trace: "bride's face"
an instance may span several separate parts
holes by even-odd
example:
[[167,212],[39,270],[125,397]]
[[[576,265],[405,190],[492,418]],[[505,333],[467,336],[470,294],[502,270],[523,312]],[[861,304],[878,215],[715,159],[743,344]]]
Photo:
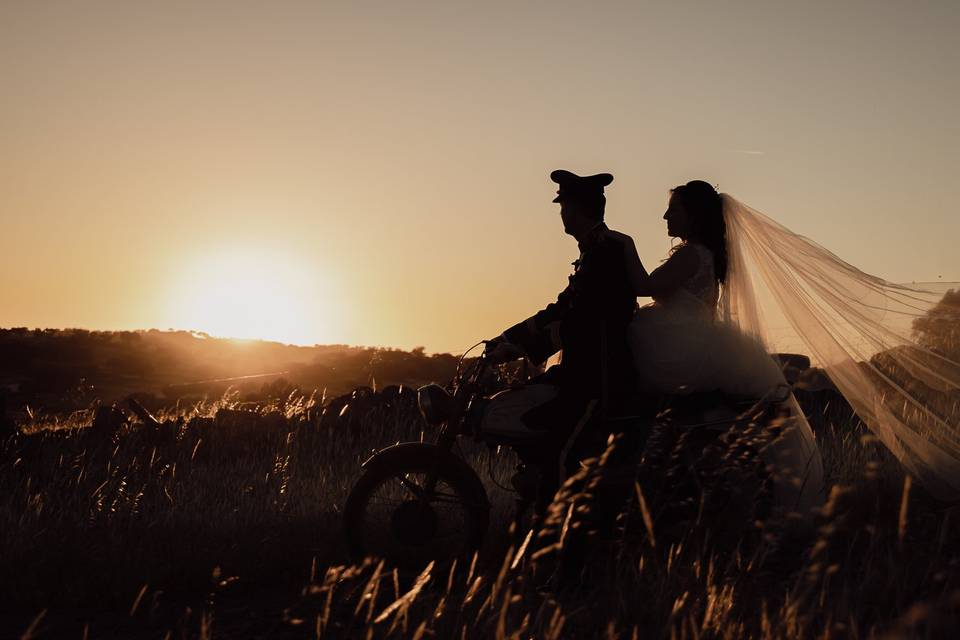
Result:
[[668,207],[663,217],[667,222],[667,232],[670,237],[686,238],[689,230],[689,216],[686,210],[677,196],[673,195],[670,199]]

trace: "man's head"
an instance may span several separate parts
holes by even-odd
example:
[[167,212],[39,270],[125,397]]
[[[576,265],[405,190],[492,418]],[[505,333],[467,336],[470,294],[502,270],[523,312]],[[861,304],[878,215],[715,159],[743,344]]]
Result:
[[605,197],[602,189],[613,181],[613,176],[605,173],[582,177],[565,170],[557,170],[550,174],[551,180],[558,184],[557,196],[553,201],[561,204],[561,215],[566,233],[577,238],[603,220],[605,208]]

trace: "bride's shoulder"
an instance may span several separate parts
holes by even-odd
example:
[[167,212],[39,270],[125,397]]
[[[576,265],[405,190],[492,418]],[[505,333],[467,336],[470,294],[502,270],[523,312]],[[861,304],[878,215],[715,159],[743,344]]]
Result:
[[687,241],[673,248],[665,264],[669,263],[682,272],[687,273],[691,275],[699,271],[704,264],[712,264],[712,253],[704,246],[698,243]]
[[713,253],[707,245],[692,240],[686,243],[688,247],[692,247],[699,253],[706,255],[713,255]]
[[698,242],[686,242],[684,246],[692,253],[695,253],[698,257],[703,259],[712,260],[713,256],[713,252],[706,246]]

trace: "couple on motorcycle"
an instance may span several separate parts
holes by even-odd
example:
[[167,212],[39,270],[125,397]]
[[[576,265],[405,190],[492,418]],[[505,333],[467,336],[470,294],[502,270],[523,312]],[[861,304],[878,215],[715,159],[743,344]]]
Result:
[[[580,252],[567,286],[553,303],[487,342],[487,358],[496,364],[523,357],[540,364],[562,349],[561,362],[530,381],[529,388],[504,392],[520,398],[521,421],[528,430],[545,432],[541,445],[527,453],[525,462],[540,468],[548,500],[557,486],[553,479],[569,475],[583,458],[600,453],[611,432],[625,432],[627,444],[643,438],[644,422],[616,422],[625,415],[652,419],[666,397],[717,391],[736,398],[757,400],[786,383],[780,368],[759,341],[719,318],[720,287],[726,282],[728,263],[723,197],[710,184],[698,180],[673,188],[665,215],[668,235],[681,240],[666,261],[650,273],[644,268],[631,237],[608,228],[604,222],[605,204],[604,188],[614,180],[609,173],[583,177],[560,169],[549,176],[559,186],[556,198],[565,232],[577,240]],[[797,427],[787,439],[788,457],[794,457],[807,495],[790,497],[810,507],[817,501],[822,474],[820,458],[808,424],[796,409]],[[637,309],[637,297],[652,297],[653,303]]]
[[[451,386],[428,385],[417,391],[425,421],[438,428],[436,442],[396,443],[369,458],[344,507],[345,531],[354,556],[372,553],[415,561],[477,549],[489,522],[490,503],[477,473],[452,450],[463,434],[492,446],[512,446],[525,465],[512,479],[520,496],[518,517],[535,497],[541,515],[562,481],[586,459],[603,453],[611,434],[622,434],[612,453],[602,457],[627,473],[613,473],[604,498],[595,500],[596,522],[606,529],[624,501],[620,479],[636,471],[634,452],[645,451],[638,482],[658,485],[665,500],[686,508],[689,489],[711,491],[721,508],[755,494],[764,520],[783,523],[785,533],[808,533],[824,490],[823,466],[817,443],[778,363],[764,348],[766,306],[785,317],[808,353],[876,436],[933,495],[953,500],[960,498],[960,464],[956,394],[960,388],[960,367],[953,338],[960,314],[951,292],[892,283],[860,271],[821,246],[700,180],[673,188],[665,216],[668,234],[680,241],[666,261],[650,273],[643,267],[631,238],[604,225],[605,189],[614,179],[608,173],[582,177],[561,169],[552,173],[565,232],[577,239],[580,251],[568,284],[555,301],[487,343],[485,355],[458,373]],[[560,351],[561,362],[522,386],[488,396],[484,375],[488,365],[524,357],[541,364]],[[677,470],[657,476],[664,451]],[[733,509],[727,516],[752,521],[748,511]],[[727,454],[739,467],[726,475]],[[637,297],[651,297],[653,302],[638,309]],[[727,483],[745,481],[727,493]]]

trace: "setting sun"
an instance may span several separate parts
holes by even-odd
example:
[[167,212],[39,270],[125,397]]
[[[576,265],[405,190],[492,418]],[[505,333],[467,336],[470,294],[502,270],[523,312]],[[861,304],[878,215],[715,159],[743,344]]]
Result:
[[324,285],[309,266],[281,253],[234,247],[220,250],[182,263],[181,272],[173,281],[168,306],[172,324],[179,328],[190,328],[216,336],[249,339],[260,338],[295,344],[313,344],[329,331],[329,321],[322,319],[315,313],[314,300],[327,297],[322,292]]

